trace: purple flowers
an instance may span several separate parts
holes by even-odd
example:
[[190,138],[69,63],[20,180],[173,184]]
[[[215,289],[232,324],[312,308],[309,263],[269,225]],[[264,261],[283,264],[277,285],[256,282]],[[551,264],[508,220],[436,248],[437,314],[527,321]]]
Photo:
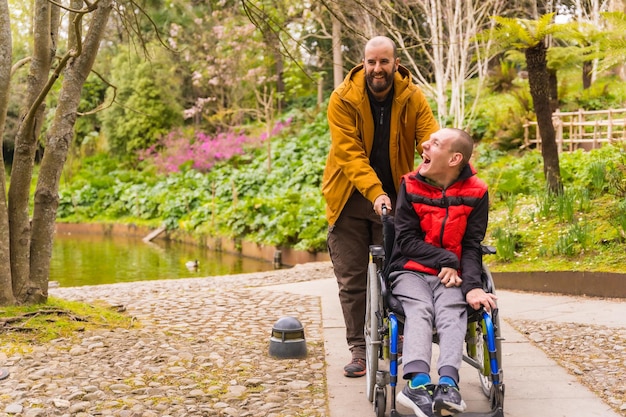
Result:
[[[192,169],[202,172],[208,172],[217,162],[231,159],[235,156],[244,154],[246,148],[254,148],[260,146],[267,138],[267,132],[255,137],[248,136],[244,133],[239,133],[232,131],[218,133],[212,136],[202,132],[187,132],[182,129],[176,129],[163,138],[156,144],[141,152],[139,156],[141,160],[151,160],[160,172],[168,173],[179,172],[183,165],[190,165]],[[277,122],[272,130],[272,136],[276,135],[291,123],[291,118],[285,121]]]

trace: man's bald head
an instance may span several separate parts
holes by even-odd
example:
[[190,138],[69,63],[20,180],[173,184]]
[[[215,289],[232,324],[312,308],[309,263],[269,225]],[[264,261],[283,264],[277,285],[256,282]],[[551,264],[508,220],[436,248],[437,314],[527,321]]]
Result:
[[369,48],[384,46],[388,46],[392,48],[393,52],[393,59],[397,58],[397,49],[394,41],[386,36],[377,36],[372,38],[366,43],[365,48],[364,56],[366,56]]
[[471,136],[465,131],[461,129],[453,128],[444,128],[450,131],[454,134],[454,140],[451,145],[452,151],[461,153],[463,157],[462,167],[468,164],[472,155],[474,147],[474,142]]

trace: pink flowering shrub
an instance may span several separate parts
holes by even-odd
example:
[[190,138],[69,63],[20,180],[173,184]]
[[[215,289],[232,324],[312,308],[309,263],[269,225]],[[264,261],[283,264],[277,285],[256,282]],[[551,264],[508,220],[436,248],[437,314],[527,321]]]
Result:
[[[232,131],[216,133],[213,137],[200,131],[190,135],[181,129],[176,129],[163,138],[156,144],[139,153],[140,160],[151,160],[160,172],[167,173],[179,172],[182,166],[187,165],[200,172],[208,172],[217,162],[231,159],[235,156],[244,154],[244,147],[257,147],[267,140],[267,133],[263,133],[258,137],[250,137],[245,134]],[[291,120],[276,122],[272,132],[272,136],[276,135],[290,124]]]

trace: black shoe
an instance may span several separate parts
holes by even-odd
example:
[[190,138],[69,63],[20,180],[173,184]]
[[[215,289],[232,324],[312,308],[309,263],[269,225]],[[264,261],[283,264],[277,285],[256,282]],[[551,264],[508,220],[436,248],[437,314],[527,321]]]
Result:
[[366,360],[359,358],[353,358],[351,362],[344,367],[344,376],[353,378],[358,377],[363,377],[366,373]]
[[451,416],[463,412],[466,408],[466,404],[462,399],[458,388],[445,384],[436,386],[433,398],[433,410],[437,415],[446,416]]
[[421,385],[416,388],[411,388],[407,382],[407,384],[400,393],[396,397],[397,402],[403,406],[411,409],[417,417],[434,417],[433,410],[433,400],[432,398],[434,385]]

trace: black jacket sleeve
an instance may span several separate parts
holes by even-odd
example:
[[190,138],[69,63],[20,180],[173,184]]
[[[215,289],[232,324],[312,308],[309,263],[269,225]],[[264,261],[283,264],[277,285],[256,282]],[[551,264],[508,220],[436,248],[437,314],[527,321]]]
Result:
[[464,294],[475,288],[481,288],[482,260],[482,254],[481,243],[485,236],[488,222],[489,204],[489,197],[487,191],[477,206],[473,209],[468,218],[465,234],[462,243],[461,267],[462,289]]

